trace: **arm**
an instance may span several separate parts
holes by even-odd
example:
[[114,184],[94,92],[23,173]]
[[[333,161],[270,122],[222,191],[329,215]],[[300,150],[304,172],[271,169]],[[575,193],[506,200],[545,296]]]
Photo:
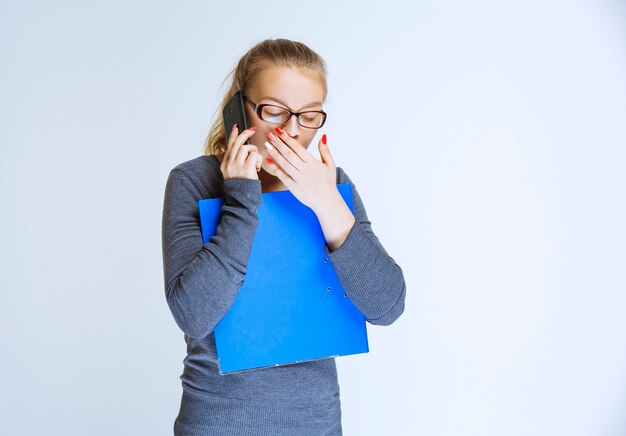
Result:
[[198,201],[202,196],[189,175],[179,168],[170,171],[165,190],[162,226],[162,241],[165,289],[167,302],[176,322],[183,332],[189,336],[199,339],[211,333],[217,324],[230,309],[243,282],[252,245],[258,222],[257,211],[261,203],[261,184],[259,180],[245,179],[228,179],[224,181],[225,198],[222,208],[222,217],[215,234],[208,243],[203,244],[199,218]]
[[365,316],[367,321],[376,325],[390,325],[403,313],[406,289],[402,270],[388,254],[373,231],[362,201],[354,184],[342,169],[338,167],[339,183],[351,183],[355,219],[345,216],[351,212],[343,202],[343,207],[334,206],[323,211],[316,211],[327,240],[332,239],[333,243],[329,243],[325,248],[345,292],[352,302]]

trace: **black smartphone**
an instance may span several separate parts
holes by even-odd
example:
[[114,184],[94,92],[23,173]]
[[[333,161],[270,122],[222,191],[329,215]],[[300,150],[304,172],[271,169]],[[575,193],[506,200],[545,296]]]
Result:
[[[240,91],[236,91],[233,95],[223,110],[223,116],[226,139],[226,143],[228,143],[229,136],[235,123],[237,124],[239,134],[244,130],[248,128],[245,112],[243,95]],[[249,139],[244,144],[250,144]]]

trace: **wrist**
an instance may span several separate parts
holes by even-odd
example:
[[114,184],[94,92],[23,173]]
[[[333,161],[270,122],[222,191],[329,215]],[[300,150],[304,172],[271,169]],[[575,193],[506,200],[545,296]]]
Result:
[[334,215],[343,208],[347,208],[347,205],[338,190],[336,189],[329,194],[323,196],[318,202],[311,206],[311,208],[318,217],[326,217]]
[[343,244],[355,223],[355,218],[341,195],[337,191],[337,196],[330,196],[325,203],[314,210],[317,216],[328,247],[331,252],[335,250]]

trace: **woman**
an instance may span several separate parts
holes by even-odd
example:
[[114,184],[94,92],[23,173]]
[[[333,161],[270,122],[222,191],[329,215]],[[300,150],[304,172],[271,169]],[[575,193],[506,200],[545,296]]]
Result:
[[[405,285],[402,270],[387,253],[374,233],[356,188],[352,185],[354,217],[337,190],[336,183],[352,183],[346,173],[335,165],[324,134],[318,144],[321,162],[306,150],[325,119],[322,107],[327,95],[325,63],[319,55],[302,43],[279,39],[261,42],[243,56],[235,69],[232,84],[222,103],[222,109],[235,91],[240,90],[245,96],[246,115],[250,128],[240,132],[236,126],[226,139],[221,116],[216,120],[207,139],[205,155],[179,164],[170,172],[165,189],[162,231],[166,299],[176,322],[185,334],[187,349],[182,379],[183,393],[179,413],[174,424],[174,433],[182,435],[338,435],[342,433],[339,389],[335,359],[329,358],[220,375],[213,330],[232,305],[245,276],[247,263],[258,222],[257,213],[264,192],[288,190],[317,214],[327,243],[326,250],[346,294],[371,324],[390,325],[404,311]],[[224,197],[221,220],[210,242],[203,244],[198,212],[198,199]]]

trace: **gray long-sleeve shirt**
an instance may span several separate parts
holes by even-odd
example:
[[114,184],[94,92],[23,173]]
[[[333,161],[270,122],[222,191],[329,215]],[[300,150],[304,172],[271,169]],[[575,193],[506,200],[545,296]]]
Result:
[[[162,241],[166,300],[177,324],[183,332],[187,345],[187,355],[182,376],[183,394],[180,411],[175,424],[175,434],[204,431],[208,434],[296,434],[300,435],[341,434],[341,417],[338,380],[334,357],[323,359],[220,375],[215,346],[214,328],[230,309],[243,282],[258,222],[257,212],[262,200],[260,180],[247,179],[224,179],[220,169],[220,163],[215,155],[204,155],[177,165],[170,173],[165,188],[162,228]],[[406,288],[402,270],[388,254],[374,233],[360,197],[353,183],[341,167],[337,167],[337,183],[352,183],[355,223],[343,244],[333,251],[325,249],[346,294],[370,324],[390,325],[403,313]],[[222,216],[215,235],[203,245],[198,208],[198,199],[223,197]]]

